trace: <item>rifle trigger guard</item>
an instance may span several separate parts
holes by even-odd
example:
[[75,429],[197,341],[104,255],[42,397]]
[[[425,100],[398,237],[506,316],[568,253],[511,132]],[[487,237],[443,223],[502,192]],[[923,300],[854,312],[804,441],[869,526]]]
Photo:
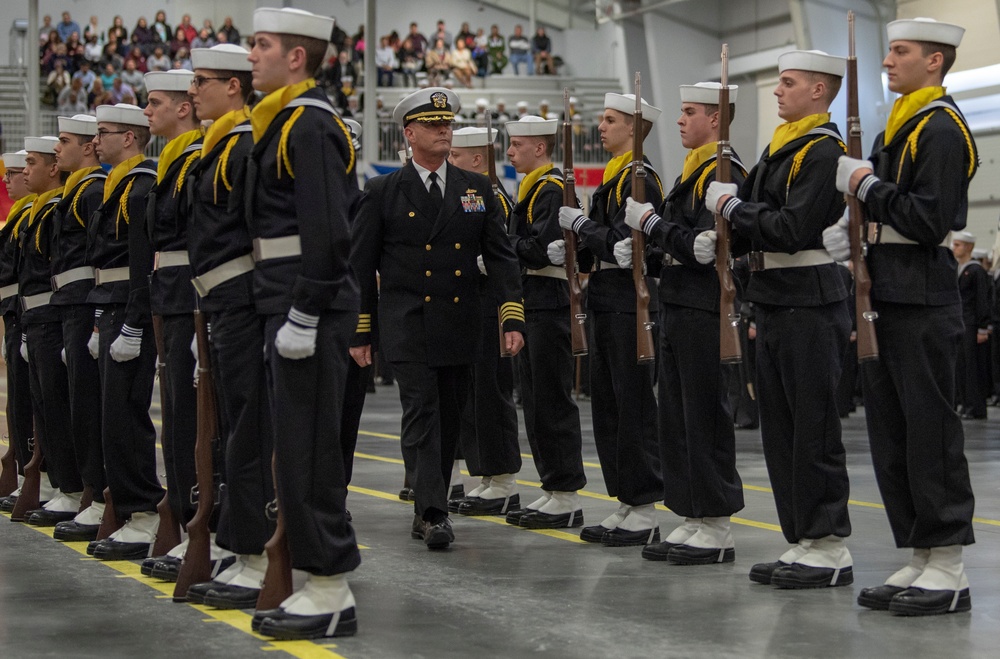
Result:
[[728,315],[731,326],[738,327],[742,319],[741,314],[737,313],[732,313]]
[[586,323],[585,322],[587,315],[583,313],[575,314],[575,318],[578,324],[582,325]]
[[191,505],[197,505],[200,492],[197,484],[192,486],[190,492],[189,498]]
[[278,515],[278,503],[276,498],[266,504],[265,509],[265,515],[269,521],[277,521]]
[[874,322],[878,317],[878,311],[867,311],[862,314],[864,320],[870,322]]

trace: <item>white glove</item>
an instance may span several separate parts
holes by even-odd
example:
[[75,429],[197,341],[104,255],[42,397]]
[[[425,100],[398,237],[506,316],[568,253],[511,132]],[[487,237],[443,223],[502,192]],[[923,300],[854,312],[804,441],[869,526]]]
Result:
[[626,202],[625,224],[631,228],[638,231],[642,231],[642,219],[645,214],[653,211],[653,206],[648,203],[642,203],[636,202],[633,198],[629,197]]
[[549,244],[546,249],[548,258],[553,265],[560,266],[565,264],[566,254],[565,240],[556,240]]
[[66,353],[66,351],[65,346],[61,351],[60,355],[62,363],[65,365],[67,364]]
[[142,338],[142,330],[129,327],[128,325],[123,325],[121,332],[110,347],[110,356],[117,362],[124,362],[132,360],[139,356],[141,350]]
[[707,265],[715,263],[717,235],[715,230],[708,230],[696,235],[693,246],[693,250],[696,260],[702,264]]
[[190,347],[191,352],[194,358],[197,362],[199,358],[198,344],[197,339],[197,335],[193,335]]
[[616,242],[613,249],[614,256],[619,266],[624,269],[630,269],[632,266],[632,245],[633,241],[631,236],[623,240]]
[[99,333],[95,330],[92,334],[87,343],[87,347],[88,351],[92,358],[96,360],[99,356]]
[[727,195],[736,196],[738,192],[738,187],[736,184],[714,181],[710,184],[706,193],[705,200],[706,207],[713,213],[719,213],[721,210],[718,205],[720,200]]
[[287,359],[301,359],[313,356],[316,350],[317,328],[320,317],[303,313],[292,307],[289,312],[288,319],[277,332],[274,345],[279,355]]
[[22,333],[21,337],[20,354],[22,358],[25,362],[29,361],[27,345],[27,341],[26,334]]
[[570,230],[578,233],[580,229],[589,219],[582,214],[579,208],[563,206],[559,212],[559,221],[560,227],[564,230]]
[[484,275],[488,275],[485,263],[482,254],[477,257],[477,265],[480,272]]
[[874,170],[871,161],[852,158],[845,155],[839,157],[836,178],[836,186],[838,191],[848,194],[854,194],[850,189],[850,181],[854,173],[860,169],[865,169]]
[[837,261],[847,261],[851,256],[849,232],[849,210],[845,209],[844,215],[835,223],[822,231],[822,239],[824,247],[833,259]]

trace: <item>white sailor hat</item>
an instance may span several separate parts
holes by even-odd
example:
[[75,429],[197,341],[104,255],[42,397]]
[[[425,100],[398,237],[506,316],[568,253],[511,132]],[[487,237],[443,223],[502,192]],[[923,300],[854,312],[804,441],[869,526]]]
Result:
[[[630,115],[634,115],[635,111],[635,94],[625,94],[607,93],[605,96],[605,108],[615,110]],[[642,110],[642,118],[647,121],[655,122],[661,113],[662,109],[649,105],[644,99],[640,99]]]
[[[469,126],[453,131],[452,148],[469,148],[484,147],[492,141],[487,136],[487,129],[484,127],[473,127]],[[492,128],[490,136],[495,143],[498,133],[498,129]]]
[[253,20],[253,29],[255,33],[260,32],[280,34],[287,34],[328,41],[333,31],[334,19],[302,10],[287,8],[259,8],[254,11]]
[[191,61],[194,69],[205,69],[221,71],[252,71],[252,64],[248,60],[249,51],[239,45],[226,43],[217,45],[210,48],[196,48],[191,50]]
[[842,77],[845,75],[846,58],[831,55],[819,50],[796,50],[782,54],[778,59],[779,73],[788,70],[799,70],[826,74]]
[[547,99],[543,99],[539,102],[539,106],[546,106],[546,107],[550,105],[549,101]]
[[504,99],[502,98],[498,98],[495,103],[497,106],[504,105],[506,104]]
[[887,26],[887,32],[889,41],[903,40],[939,43],[956,47],[960,45],[965,31],[963,27],[953,24],[941,22],[928,18],[919,17],[919,18],[891,21]]
[[461,102],[459,96],[451,90],[443,87],[430,87],[413,92],[403,98],[395,107],[393,113],[393,120],[404,127],[412,121],[417,121],[421,123],[444,122],[452,122],[461,107]]
[[953,241],[964,242],[974,244],[976,243],[976,236],[972,233],[968,231],[960,231],[952,234]]
[[15,152],[10,152],[2,154],[2,159],[5,167],[9,170],[14,169],[24,169],[26,166],[26,161],[27,151],[22,149],[22,150]]
[[485,98],[479,98],[475,101],[475,105],[478,109],[478,107],[485,107],[489,104],[487,99]]
[[65,132],[77,135],[92,136],[97,134],[97,120],[93,115],[77,114],[71,117],[58,117],[58,128],[60,132]]
[[193,74],[191,71],[184,69],[172,69],[167,71],[159,71],[149,72],[144,75],[144,81],[147,92],[163,91],[164,92],[187,92],[192,82]]
[[[719,102],[719,93],[722,86],[720,82],[700,82],[692,85],[680,85],[680,95],[682,103],[694,103],[710,105],[717,105]],[[728,85],[730,103],[735,103],[738,91],[738,86],[734,85]]]
[[525,101],[518,101],[516,105],[517,108],[527,108],[529,104]]
[[342,120],[348,128],[352,135],[353,139],[360,139],[362,132],[362,127],[360,123],[353,119],[349,118],[343,118]]
[[34,152],[48,154],[55,154],[55,145],[58,144],[58,137],[51,136],[33,137],[29,136],[24,138],[24,150],[28,152]]
[[142,108],[131,104],[120,103],[115,105],[101,105],[97,107],[96,116],[98,122],[107,122],[148,127],[148,119],[144,116]]
[[989,257],[989,251],[984,248],[978,248],[973,250],[971,255],[973,259],[980,259]]
[[578,99],[574,96],[570,96],[568,100],[570,104],[576,104],[578,101]]
[[509,136],[513,137],[518,136],[535,136],[556,135],[558,124],[558,119],[543,119],[542,117],[534,115],[525,115],[518,120],[506,122],[505,127]]

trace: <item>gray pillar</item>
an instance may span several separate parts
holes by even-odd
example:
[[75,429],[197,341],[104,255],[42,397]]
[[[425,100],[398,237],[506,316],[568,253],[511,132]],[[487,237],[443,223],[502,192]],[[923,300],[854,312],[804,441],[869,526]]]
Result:
[[376,111],[377,81],[377,75],[375,63],[375,52],[377,39],[376,12],[376,0],[365,0],[365,30],[364,97],[362,147],[363,162],[374,162],[379,159],[378,140],[380,133]]
[[37,136],[39,127],[40,97],[39,81],[40,71],[40,54],[38,45],[39,25],[39,0],[29,0],[28,13],[28,25],[25,43],[26,50],[27,102],[27,134],[31,136]]

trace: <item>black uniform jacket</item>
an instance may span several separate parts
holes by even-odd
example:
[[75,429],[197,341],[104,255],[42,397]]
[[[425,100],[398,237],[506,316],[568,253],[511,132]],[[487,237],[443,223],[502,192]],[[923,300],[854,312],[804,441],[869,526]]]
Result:
[[[483,318],[497,318],[499,307],[503,304],[504,300],[496,298],[493,292],[490,288],[489,279],[487,275],[480,275],[479,290],[482,300]],[[500,205],[501,215],[503,222],[504,232],[506,233],[509,227],[510,215],[514,205],[510,197],[504,188],[502,184],[498,183],[496,188],[497,192],[497,198]]]
[[[104,183],[108,175],[99,168],[88,174],[71,190],[65,190],[58,208],[58,215],[54,224],[54,241],[52,257],[52,275],[59,274],[80,267],[87,267],[87,239],[88,223],[94,221],[94,213],[102,203]],[[83,279],[66,285],[52,294],[51,303],[59,305],[83,304],[94,285],[94,279]]]
[[[0,288],[18,284],[18,268],[20,260],[20,240],[14,238],[13,233],[14,229],[22,218],[26,220],[19,229],[19,238],[27,222],[25,216],[30,212],[32,204],[28,203],[18,214],[9,218],[0,230]],[[15,293],[3,298],[0,302],[0,311],[4,314],[10,312],[15,313],[19,318],[21,311],[19,295]]]
[[[511,214],[508,231],[511,243],[523,269],[540,269],[554,265],[548,260],[547,247],[552,241],[564,239],[558,219],[559,211],[563,204],[563,193],[564,185],[561,170],[552,168],[534,184],[515,206]],[[522,278],[524,297],[525,309],[557,309],[569,306],[568,283],[562,279],[524,274]]]
[[286,314],[291,306],[306,314],[318,315],[325,310],[357,311],[359,298],[358,287],[349,262],[351,246],[350,226],[360,197],[355,168],[355,156],[347,128],[332,110],[311,106],[295,106],[296,100],[315,101],[329,105],[324,92],[315,87],[305,92],[278,113],[252,150],[247,173],[247,213],[251,237],[267,239],[299,235],[302,255],[257,262],[254,274],[254,292],[257,311],[263,314]]
[[967,330],[974,328],[981,330],[987,330],[991,321],[991,311],[992,283],[989,275],[977,261],[970,261],[964,268],[960,268],[958,276],[958,285],[963,311],[963,320]]
[[[612,179],[598,187],[592,195],[589,217],[592,221],[584,224],[579,231],[579,244],[589,252],[580,254],[580,270],[590,270],[590,261],[596,261],[597,271],[590,274],[587,291],[587,307],[595,311],[635,313],[636,307],[635,289],[631,270],[614,267],[602,268],[600,262],[615,264],[614,244],[631,236],[631,230],[625,223],[626,200],[632,195],[632,164],[617,173]],[[663,198],[663,189],[658,175],[647,162],[646,167],[645,200],[655,208],[659,206]]]
[[[842,217],[845,206],[843,196],[836,188],[836,171],[839,157],[846,152],[835,123],[829,122],[786,144],[772,155],[767,147],[741,187],[739,196],[744,202],[735,207],[730,216],[734,230],[733,253],[740,256],[749,250],[792,254],[802,250],[823,249],[822,231]],[[817,266],[771,269],[752,273],[745,297],[748,302],[788,306],[821,306],[846,299],[847,293],[835,262]]]
[[[717,157],[712,156],[682,182],[680,176],[657,212],[663,219],[653,226],[650,237],[655,244],[665,252],[665,265],[660,272],[659,296],[662,303],[715,312],[719,311],[720,293],[715,264],[704,265],[697,262],[693,252],[694,239],[698,234],[715,228],[715,214],[705,206],[705,194],[709,185],[716,179]],[[731,182],[741,186],[746,177],[745,168],[734,152],[731,163]]]
[[868,246],[867,261],[872,282],[871,297],[876,300],[895,303],[940,306],[957,303],[956,262],[949,246],[941,246],[949,231],[964,229],[967,218],[968,188],[978,164],[978,155],[968,126],[950,96],[944,96],[917,114],[899,129],[889,144],[884,145],[884,133],[877,136],[871,158],[877,179],[865,194],[864,205],[869,221],[888,224],[905,237],[917,241],[919,245],[881,244]]
[[[355,225],[352,259],[362,290],[360,330],[377,307],[381,348],[389,361],[423,362],[435,367],[475,363],[482,352],[482,315],[477,256],[482,255],[489,275],[488,282],[495,300],[501,301],[501,315],[505,331],[525,331],[517,261],[504,233],[503,214],[487,177],[449,165],[446,170],[444,206],[435,206],[412,162],[399,170],[368,181]],[[359,331],[353,345],[365,345],[371,342],[370,332]],[[376,284],[376,270],[381,282]]]
[[[19,231],[20,249],[20,263],[18,267],[19,295],[24,297],[51,292],[51,264],[53,227],[57,220],[57,206],[62,197],[58,195],[47,201],[41,208],[33,208],[36,212],[35,219],[27,218]],[[27,324],[57,322],[62,318],[59,309],[48,303],[22,312],[21,321]]]

